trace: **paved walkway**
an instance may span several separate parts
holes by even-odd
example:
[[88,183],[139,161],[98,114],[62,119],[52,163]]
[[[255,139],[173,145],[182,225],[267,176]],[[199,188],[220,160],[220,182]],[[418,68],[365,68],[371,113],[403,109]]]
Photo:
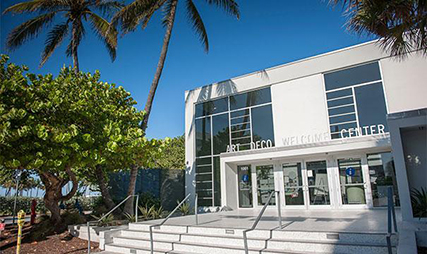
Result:
[[[283,230],[296,231],[347,232],[375,232],[382,233],[387,232],[387,209],[378,209],[376,210],[287,210],[282,210],[282,220]],[[235,210],[235,211],[199,214],[199,227],[209,227],[226,228],[243,229],[250,228],[256,219],[259,211],[249,210]],[[266,210],[256,229],[277,229],[278,225],[278,221],[277,210],[272,208]],[[193,214],[189,216],[170,218],[165,225],[176,225],[195,226],[195,218]],[[396,209],[397,221],[401,221],[400,209]],[[162,220],[154,220],[140,223],[153,224],[158,223]]]

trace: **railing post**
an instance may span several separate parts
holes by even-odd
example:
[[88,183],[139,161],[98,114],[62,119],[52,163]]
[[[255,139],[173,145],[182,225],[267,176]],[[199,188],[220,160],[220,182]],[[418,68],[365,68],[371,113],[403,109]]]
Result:
[[150,246],[151,254],[152,254],[154,253],[153,234],[152,230],[153,226],[154,225],[150,225],[149,229],[150,233]]
[[248,254],[249,253],[247,239],[247,233],[245,229],[243,232],[243,236],[244,244],[245,254]]
[[91,250],[90,237],[90,223],[88,220],[87,224],[88,234],[88,254],[90,254]]
[[198,225],[198,196],[196,193],[195,198],[195,209],[194,207],[195,211],[195,215],[196,225]]
[[135,210],[135,221],[137,224],[138,220],[138,207],[139,199],[139,195],[136,195],[136,199]]
[[281,210],[281,202],[280,191],[276,191],[276,197],[278,210],[279,222],[279,229],[283,228],[282,227],[282,223]]
[[397,231],[398,233],[397,226],[396,216],[394,203],[393,196],[393,187],[389,187],[388,190],[389,201],[391,208],[392,218],[393,222],[394,230],[397,234]]

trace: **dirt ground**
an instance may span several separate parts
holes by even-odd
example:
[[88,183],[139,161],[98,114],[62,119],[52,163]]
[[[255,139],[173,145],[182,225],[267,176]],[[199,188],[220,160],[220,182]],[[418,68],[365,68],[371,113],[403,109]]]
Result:
[[[25,239],[25,237],[31,229],[31,226],[26,224],[24,227],[23,234],[24,234],[20,253],[24,254],[29,253],[61,254],[70,253],[87,253],[87,241],[72,236],[67,232],[59,234],[48,236],[44,240],[38,241],[29,241]],[[17,228],[9,226],[6,230],[1,233],[0,240],[0,254],[16,254]],[[92,250],[94,252],[99,252],[98,243],[91,242]]]

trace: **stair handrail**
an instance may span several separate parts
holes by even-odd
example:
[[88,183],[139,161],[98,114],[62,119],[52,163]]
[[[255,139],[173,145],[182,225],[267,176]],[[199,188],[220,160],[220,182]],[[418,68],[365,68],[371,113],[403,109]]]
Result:
[[[149,226],[150,240],[150,246],[151,254],[155,253],[154,252],[153,233],[153,227],[159,227],[163,225],[184,203],[191,195],[191,193],[189,193],[175,208],[173,211],[168,214],[168,215],[161,223],[152,225]],[[197,203],[197,193],[195,196],[195,205],[194,210],[195,208],[195,214],[196,224],[198,224]]]
[[249,253],[247,240],[247,232],[254,230],[259,222],[270,202],[273,196],[273,194],[277,194],[277,199],[276,197],[278,210],[279,220],[279,229],[281,228],[282,224],[281,211],[280,196],[280,192],[278,191],[272,191],[269,196],[266,203],[264,205],[257,217],[251,228],[247,229],[243,231],[243,236],[244,244],[245,254],[248,254]]
[[393,254],[392,253],[391,236],[393,235],[392,228],[393,228],[395,233],[398,233],[396,218],[395,208],[393,198],[393,188],[394,187],[390,186],[387,189],[387,197],[388,201],[387,202],[388,214],[387,219],[388,217],[388,232],[386,237],[388,252],[389,254]]
[[113,208],[99,219],[95,221],[89,221],[87,222],[88,238],[88,252],[86,253],[90,254],[91,250],[90,237],[90,224],[93,223],[98,223],[113,212],[131,197],[136,197],[135,212],[135,222],[138,222],[138,209],[139,195],[135,194],[136,195],[129,195]]

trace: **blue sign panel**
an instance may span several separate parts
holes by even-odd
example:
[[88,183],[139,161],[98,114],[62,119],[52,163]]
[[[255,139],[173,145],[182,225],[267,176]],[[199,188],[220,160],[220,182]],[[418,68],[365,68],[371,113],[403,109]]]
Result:
[[346,170],[346,174],[349,176],[354,176],[355,174],[355,169],[352,167],[348,167]]
[[249,175],[245,174],[242,176],[242,181],[245,182],[249,182]]

